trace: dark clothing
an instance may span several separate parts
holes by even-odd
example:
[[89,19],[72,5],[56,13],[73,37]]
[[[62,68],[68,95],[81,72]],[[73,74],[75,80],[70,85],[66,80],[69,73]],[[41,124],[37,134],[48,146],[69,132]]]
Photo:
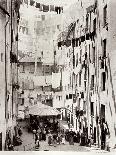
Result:
[[49,5],[43,5],[43,12],[48,12],[49,10]]
[[85,134],[83,132],[81,135],[81,145],[84,146],[85,146],[86,142],[85,141]]
[[48,144],[51,145],[52,143],[52,136],[50,134],[48,137]]
[[80,143],[80,133],[78,131],[77,136],[77,142]]
[[42,134],[42,140],[46,141],[46,133],[44,131]]
[[19,137],[20,136],[22,135],[22,131],[20,127],[18,130]]
[[35,145],[38,139],[38,135],[36,133],[35,136]]
[[57,139],[57,135],[55,134],[53,135],[53,139],[54,147],[56,145]]
[[36,1],[36,8],[40,8],[40,3],[37,3]]
[[69,143],[70,145],[74,145],[74,132],[72,131],[70,131],[69,136]]
[[56,140],[57,139],[57,135],[55,133],[53,136],[53,140]]
[[72,136],[70,136],[69,140],[69,144],[72,145],[74,145],[74,137]]
[[50,5],[50,11],[54,11],[54,5]]

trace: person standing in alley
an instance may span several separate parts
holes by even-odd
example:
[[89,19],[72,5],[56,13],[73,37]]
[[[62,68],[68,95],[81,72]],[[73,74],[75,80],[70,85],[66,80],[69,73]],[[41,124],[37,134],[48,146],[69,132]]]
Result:
[[43,129],[42,138],[45,142],[46,140],[46,132],[45,128]]
[[70,145],[74,145],[74,134],[72,130],[72,128],[69,134],[69,143]]
[[77,143],[80,143],[80,133],[81,132],[77,131]]
[[103,121],[102,123],[101,128],[101,149],[103,149],[104,150],[106,146],[106,125]]
[[61,139],[60,134],[59,132],[58,132],[56,140],[58,145],[59,144],[60,144]]
[[62,136],[62,144],[65,144],[65,133],[63,129]]
[[70,121],[68,121],[68,127],[70,130]]
[[20,137],[22,134],[22,130],[20,126],[18,129],[18,133]]
[[57,136],[55,132],[53,135],[53,142],[55,148],[56,146],[57,140]]
[[35,144],[36,144],[38,137],[39,134],[36,132],[35,135]]
[[34,128],[33,131],[33,139],[35,139],[36,130]]
[[106,150],[110,152],[110,134],[109,132],[106,136]]
[[50,131],[48,134],[48,141],[49,147],[52,143],[52,135]]
[[37,142],[36,140],[37,147],[40,147],[39,137],[39,133],[37,136]]
[[39,134],[38,133],[36,138],[37,138],[35,145],[35,149],[38,150],[39,150],[40,144],[39,138]]

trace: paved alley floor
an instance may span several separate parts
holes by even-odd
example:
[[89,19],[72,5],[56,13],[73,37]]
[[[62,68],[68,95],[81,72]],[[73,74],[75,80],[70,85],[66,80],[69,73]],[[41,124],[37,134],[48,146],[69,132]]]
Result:
[[[40,141],[40,146],[39,151],[71,151],[86,152],[90,151],[91,152],[105,152],[107,151],[102,151],[99,149],[94,147],[88,148],[90,147],[81,146],[77,143],[74,143],[74,145],[69,145],[69,144],[67,141],[65,145],[63,144],[58,145],[57,143],[56,147],[52,146],[49,146],[47,140],[45,141]],[[20,125],[22,126],[23,134],[21,138],[23,142],[22,145],[19,146],[15,146],[15,151],[35,151],[35,142],[33,136],[33,134],[32,133],[28,133],[28,132],[24,124],[24,123],[23,121]]]

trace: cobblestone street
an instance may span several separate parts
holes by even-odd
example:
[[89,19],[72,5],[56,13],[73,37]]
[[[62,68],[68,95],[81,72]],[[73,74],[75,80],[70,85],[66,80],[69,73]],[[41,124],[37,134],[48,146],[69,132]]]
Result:
[[62,151],[67,152],[110,153],[116,152],[116,0],[0,0],[0,116],[0,151],[18,151],[38,152],[36,151]]
[[[47,140],[45,141],[40,141],[40,149],[38,150],[43,151],[47,151],[45,150],[52,151],[81,151],[86,152],[84,151],[89,151],[89,148],[81,146],[80,147],[78,143],[76,143],[73,145],[69,145],[69,144],[67,141],[65,145],[61,144],[62,145],[56,145],[56,147],[52,146],[49,146],[47,142]],[[24,150],[26,151],[35,150],[35,142],[33,136],[33,134],[32,133],[28,133],[24,123],[21,123],[22,128],[23,130],[22,141],[23,141],[22,145],[18,146],[15,147],[15,150],[18,151],[24,151]]]
[[[61,144],[60,145],[56,145],[56,147],[52,146],[54,145],[50,146],[49,147],[47,140],[45,141],[40,141],[40,146],[39,151],[71,151],[86,152],[106,152],[108,151],[103,151],[97,148],[93,147],[89,148],[91,147],[80,146],[78,143],[74,143],[74,145],[69,145],[69,144],[67,141],[65,145]],[[22,139],[23,141],[22,145],[18,146],[15,147],[15,151],[35,151],[35,145],[33,135],[32,133],[28,133],[26,127],[25,128],[25,123],[20,123],[21,127],[22,127],[23,131]]]

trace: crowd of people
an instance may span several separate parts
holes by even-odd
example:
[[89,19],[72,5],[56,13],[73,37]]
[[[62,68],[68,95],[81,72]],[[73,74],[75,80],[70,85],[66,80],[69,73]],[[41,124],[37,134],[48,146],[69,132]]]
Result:
[[[83,128],[83,133],[81,129],[78,130],[80,131],[75,131],[71,128],[68,129],[64,131],[64,129],[61,129],[60,125],[58,121],[54,120],[51,123],[50,119],[46,119],[37,121],[38,120],[33,119],[32,123],[31,124],[32,129],[33,133],[33,138],[35,139],[35,143],[39,148],[40,144],[40,141],[46,141],[50,147],[51,145],[55,147],[56,147],[58,143],[58,145],[62,144],[65,145],[66,141],[70,144],[68,145],[75,145],[73,144],[78,143],[83,146],[90,146],[95,143],[94,136],[95,135],[91,134],[88,137],[88,133],[87,128]],[[105,140],[102,137],[104,136],[106,129],[103,125],[104,132],[102,132],[101,137],[101,147],[104,146],[103,150],[104,148],[105,150],[105,146],[109,144],[105,144]]]
[[53,119],[52,122],[51,122],[49,118],[47,118],[43,120],[32,118],[30,126],[31,126],[33,134],[33,138],[35,139],[35,143],[38,148],[40,145],[40,141],[47,141],[49,146],[50,145],[51,145],[55,147],[60,144],[63,144],[64,145],[66,141],[69,142],[69,145],[74,145],[74,143],[80,143],[80,145],[86,145],[87,143],[87,139],[86,134],[83,133],[83,135],[80,131],[76,133],[76,132],[71,129],[64,131],[64,129],[61,129],[60,125],[58,121],[58,120]]
[[65,133],[63,129],[61,132],[60,127],[56,126],[55,129],[53,127],[47,128],[49,127],[45,125],[45,126],[41,128],[39,125],[37,129],[33,129],[33,138],[35,139],[35,143],[38,148],[40,145],[40,141],[48,141],[48,145],[54,145],[55,148],[56,144],[65,144]]
[[56,147],[56,146],[61,144],[65,145],[66,141],[69,142],[69,145],[74,145],[74,143],[80,143],[80,145],[85,145],[86,142],[85,135],[84,135],[79,132],[77,132],[77,133],[72,130],[72,129],[65,131],[63,130],[65,129],[60,129],[60,128],[59,126],[57,130],[50,130],[51,128],[48,129],[47,127],[48,130],[47,131],[45,127],[47,126],[44,126],[44,128],[40,128],[40,127],[39,125],[37,130],[35,129],[33,129],[33,137],[35,140],[35,144],[39,149],[40,145],[40,141],[47,141],[47,142],[49,146],[53,146]]

